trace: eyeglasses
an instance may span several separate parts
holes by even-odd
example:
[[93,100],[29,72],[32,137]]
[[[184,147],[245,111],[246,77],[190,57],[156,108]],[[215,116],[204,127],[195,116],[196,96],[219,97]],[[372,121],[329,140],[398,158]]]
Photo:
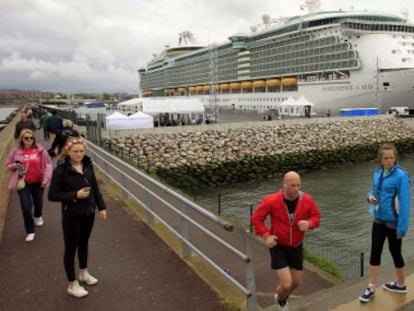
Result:
[[35,138],[32,136],[28,137],[23,137],[24,140],[32,140]]

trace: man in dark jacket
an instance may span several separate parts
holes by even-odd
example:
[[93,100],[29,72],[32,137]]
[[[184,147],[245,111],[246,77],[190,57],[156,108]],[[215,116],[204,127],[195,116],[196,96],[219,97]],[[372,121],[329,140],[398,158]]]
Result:
[[54,140],[56,135],[62,130],[63,126],[63,119],[59,116],[55,110],[54,110],[50,113],[52,114],[47,120],[47,131],[49,132],[49,136],[51,143]]
[[17,122],[15,128],[14,137],[15,139],[19,139],[20,134],[23,129],[29,129],[33,131],[34,133],[36,130],[36,126],[32,120],[28,119],[27,114],[27,109],[23,108],[21,109],[20,110],[20,117],[21,117],[20,121]]

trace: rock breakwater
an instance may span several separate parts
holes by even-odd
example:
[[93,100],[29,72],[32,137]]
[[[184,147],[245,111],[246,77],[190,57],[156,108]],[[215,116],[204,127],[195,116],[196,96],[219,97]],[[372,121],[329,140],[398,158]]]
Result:
[[306,170],[333,166],[345,163],[374,159],[380,143],[391,142],[396,144],[400,152],[413,152],[414,142],[412,131],[402,119],[381,117],[357,119],[321,119],[310,122],[287,123],[281,122],[262,123],[253,127],[240,127],[224,129],[210,129],[181,132],[156,134],[152,133],[139,134],[133,137],[117,137],[105,141],[105,146],[137,166],[157,174],[171,184],[185,188],[209,187],[267,177],[282,173],[289,169]]

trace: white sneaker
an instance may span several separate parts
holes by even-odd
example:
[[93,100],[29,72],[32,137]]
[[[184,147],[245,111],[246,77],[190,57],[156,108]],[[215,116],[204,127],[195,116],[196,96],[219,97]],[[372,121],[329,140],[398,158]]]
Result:
[[25,239],[25,242],[30,242],[34,240],[35,234],[36,233],[31,233],[27,234],[27,235]]
[[282,306],[282,305],[279,304],[277,292],[274,296],[274,299],[276,303],[276,309],[279,311],[286,311],[290,310],[288,308],[288,303],[286,300],[286,304]]
[[96,285],[98,283],[98,279],[97,279],[91,275],[90,275],[88,271],[87,271],[83,273],[80,273],[78,278],[79,280],[80,281],[86,283],[88,285]]
[[88,295],[88,292],[84,287],[80,286],[77,280],[75,280],[75,281],[68,285],[67,292],[70,295],[75,297],[80,298],[84,297]]
[[35,226],[42,226],[44,223],[43,219],[41,218],[43,217],[34,217],[34,222]]

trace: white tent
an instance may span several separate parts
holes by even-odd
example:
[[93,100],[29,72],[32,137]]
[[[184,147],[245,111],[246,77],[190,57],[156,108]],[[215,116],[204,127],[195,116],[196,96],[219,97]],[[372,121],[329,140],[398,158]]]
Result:
[[137,111],[142,110],[143,100],[143,98],[134,98],[118,103],[117,106],[121,111]]
[[187,98],[179,99],[181,98],[167,99],[157,99],[145,98],[143,105],[143,112],[148,114],[171,113],[181,114],[186,113],[204,113],[205,109],[200,99],[196,98]]
[[[279,115],[282,116],[287,116],[300,117],[314,115],[315,113],[313,109],[314,109],[314,104],[310,102],[305,98],[303,96],[298,99],[295,99],[291,97],[279,104]],[[307,115],[307,110],[311,114]]]
[[106,128],[110,130],[126,129],[125,128],[124,126],[127,125],[128,117],[123,114],[118,112],[114,112],[114,113],[110,115],[105,118],[106,124]]
[[134,128],[153,128],[154,126],[154,121],[152,116],[144,113],[140,111],[139,111],[132,115],[131,115],[128,117],[129,121],[133,121]]

